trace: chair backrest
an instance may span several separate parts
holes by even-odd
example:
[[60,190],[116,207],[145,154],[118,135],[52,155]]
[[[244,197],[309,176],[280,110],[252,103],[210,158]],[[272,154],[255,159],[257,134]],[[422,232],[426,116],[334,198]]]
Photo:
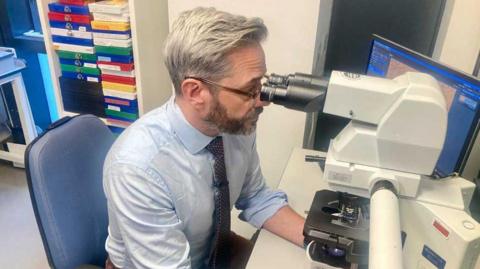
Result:
[[88,264],[103,266],[106,258],[105,241],[107,234],[108,221],[106,201],[102,185],[102,169],[106,155],[114,140],[114,136],[103,122],[93,115],[82,115],[71,118],[67,117],[61,119],[50,126],[45,133],[35,139],[27,148],[25,155],[25,165],[29,189],[35,215],[49,263],[52,268],[74,268],[82,264]]

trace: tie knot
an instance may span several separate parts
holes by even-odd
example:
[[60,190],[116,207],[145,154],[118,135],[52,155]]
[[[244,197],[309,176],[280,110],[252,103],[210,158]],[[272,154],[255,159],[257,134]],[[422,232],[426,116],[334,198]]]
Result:
[[223,156],[223,150],[224,152],[223,145],[223,141],[221,136],[218,136],[212,140],[206,147],[206,149],[216,157],[221,156]]

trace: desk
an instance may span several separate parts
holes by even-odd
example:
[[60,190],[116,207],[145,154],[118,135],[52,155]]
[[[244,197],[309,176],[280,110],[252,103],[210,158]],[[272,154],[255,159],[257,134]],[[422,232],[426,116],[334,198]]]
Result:
[[[323,174],[318,164],[314,162],[305,162],[305,154],[325,156],[326,153],[317,151],[295,148],[292,152],[286,167],[284,171],[278,188],[286,192],[288,196],[290,206],[298,213],[306,218],[306,211],[309,210],[316,191],[322,189],[328,189],[327,184],[323,180]],[[265,268],[301,268],[306,261],[305,250],[267,231],[262,229],[257,240],[247,266],[248,269]]]
[[[295,148],[292,152],[279,184],[279,188],[285,191],[288,195],[290,206],[297,212],[306,218],[305,211],[309,209],[316,191],[322,189],[328,189],[327,184],[323,179],[323,173],[317,163],[305,162],[304,158],[306,154],[325,156],[324,152]],[[306,261],[305,250],[265,230],[261,230],[250,258],[246,269],[275,268],[283,268],[287,269],[296,268],[303,268]],[[480,259],[478,259],[475,268],[480,269]]]

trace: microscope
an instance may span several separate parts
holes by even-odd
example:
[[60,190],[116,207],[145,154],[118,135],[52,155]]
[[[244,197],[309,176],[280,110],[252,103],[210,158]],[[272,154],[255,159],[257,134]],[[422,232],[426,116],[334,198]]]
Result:
[[307,112],[323,112],[351,119],[349,123],[330,143],[323,168],[323,178],[328,184],[328,190],[319,190],[316,194],[306,220],[304,231],[307,248],[307,257],[311,262],[311,268],[367,268],[374,269],[427,268],[452,268],[473,269],[480,252],[480,226],[467,212],[475,188],[474,184],[456,175],[434,180],[431,175],[441,152],[447,131],[447,112],[445,99],[436,80],[427,74],[408,72],[393,79],[378,78],[345,72],[333,71],[329,79],[298,73],[284,76],[272,74],[268,76],[262,88],[260,99],[292,109]]

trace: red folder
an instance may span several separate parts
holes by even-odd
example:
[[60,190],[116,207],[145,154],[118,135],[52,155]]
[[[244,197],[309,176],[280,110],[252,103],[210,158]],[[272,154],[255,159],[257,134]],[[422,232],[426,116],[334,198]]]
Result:
[[101,77],[102,77],[102,81],[112,82],[117,83],[131,85],[136,85],[136,81],[135,78],[129,77],[118,76],[106,74],[102,74]]
[[63,13],[53,12],[49,12],[48,14],[48,18],[53,21],[70,22],[85,24],[90,24],[91,19],[89,15],[80,15]]
[[96,2],[93,0],[59,0],[58,2],[62,4],[71,5],[84,6],[90,4],[88,3]]

